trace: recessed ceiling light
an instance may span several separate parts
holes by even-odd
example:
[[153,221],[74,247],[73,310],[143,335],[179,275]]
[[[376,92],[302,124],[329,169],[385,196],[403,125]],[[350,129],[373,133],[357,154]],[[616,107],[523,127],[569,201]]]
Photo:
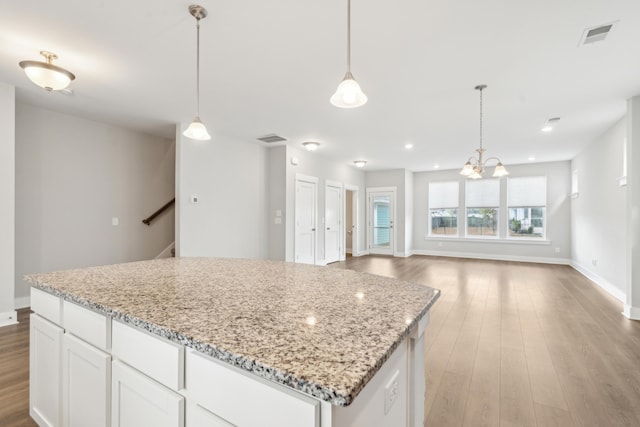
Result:
[[433,165],[434,169],[439,169],[440,167],[440,165],[439,164],[435,164]]
[[534,161],[536,160],[535,156],[529,156],[528,159],[530,161]]
[[361,168],[365,166],[367,162],[364,160],[356,160],[355,162],[354,160],[354,165],[359,168]]
[[302,145],[309,151],[316,151],[319,147],[320,144],[317,142],[311,141],[307,141],[309,142],[304,142]]
[[405,149],[410,150],[415,146],[411,143],[408,143],[404,145]]

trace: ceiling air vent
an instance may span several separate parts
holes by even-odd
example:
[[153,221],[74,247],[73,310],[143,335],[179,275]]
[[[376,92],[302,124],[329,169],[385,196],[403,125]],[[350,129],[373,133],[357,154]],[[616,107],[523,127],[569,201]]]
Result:
[[606,38],[612,28],[614,23],[603,25],[597,27],[585,29],[580,41],[579,45],[585,45],[592,44],[597,42],[602,41]]
[[269,134],[271,135],[266,135],[262,137],[257,138],[257,140],[261,141],[268,144],[273,143],[286,141],[287,139],[275,134]]

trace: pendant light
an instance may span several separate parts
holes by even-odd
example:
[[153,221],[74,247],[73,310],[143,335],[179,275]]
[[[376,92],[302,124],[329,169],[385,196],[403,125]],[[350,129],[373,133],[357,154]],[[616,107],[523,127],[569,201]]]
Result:
[[196,103],[197,109],[196,116],[190,125],[183,133],[184,136],[195,140],[210,140],[211,138],[205,126],[200,119],[200,68],[200,20],[205,18],[207,15],[207,11],[204,7],[197,5],[190,5],[189,10],[190,14],[197,20],[197,44],[196,67]]
[[53,60],[58,59],[58,56],[54,53],[46,51],[40,51],[40,54],[44,57],[46,62],[36,61],[21,61],[19,65],[25,72],[32,82],[50,92],[65,89],[76,76],[67,70],[53,64]]
[[350,38],[351,14],[351,0],[347,0],[348,5],[347,16],[347,71],[342,81],[339,85],[335,93],[330,99],[330,101],[334,106],[342,108],[354,108],[362,106],[367,102],[368,98],[362,91],[352,74],[350,68],[350,47],[351,43]]
[[489,160],[493,160],[498,161],[494,170],[493,177],[502,177],[508,175],[508,172],[501,162],[499,158],[495,157],[490,157],[486,159],[483,159],[484,152],[486,151],[483,147],[483,104],[482,91],[488,87],[485,84],[474,87],[480,92],[480,144],[479,148],[475,150],[478,154],[478,158],[470,157],[460,172],[460,174],[472,179],[479,179],[483,177],[484,167]]

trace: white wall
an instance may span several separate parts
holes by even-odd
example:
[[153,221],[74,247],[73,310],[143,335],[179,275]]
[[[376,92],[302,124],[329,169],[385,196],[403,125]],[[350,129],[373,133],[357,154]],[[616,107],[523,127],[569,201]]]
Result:
[[[180,256],[231,257],[244,258],[267,258],[267,194],[268,190],[267,149],[255,143],[244,141],[213,132],[211,141],[194,141],[182,136],[179,128],[177,132],[176,197],[178,213],[176,224],[176,253]],[[190,197],[196,195],[199,199],[198,203],[190,203]]]
[[[571,252],[570,211],[569,197],[571,180],[570,163],[566,161],[545,163],[507,166],[510,177],[529,176],[547,176],[547,244],[528,244],[503,240],[499,242],[457,239],[435,238],[428,238],[428,185],[430,181],[449,181],[456,180],[460,182],[460,206],[463,206],[465,181],[456,170],[414,173],[413,201],[414,205],[414,222],[413,243],[414,253],[435,255],[546,262],[568,263]],[[503,203],[500,207],[500,216],[501,226],[506,229],[506,207]],[[506,190],[506,182],[504,178],[500,188],[503,194]],[[464,227],[464,222],[458,224]]]
[[[106,124],[17,103],[16,110],[16,294],[18,305],[28,305],[29,286],[21,279],[24,274],[88,266],[109,264],[154,258],[174,240],[174,221],[173,208],[159,217],[149,226],[142,224],[142,220],[173,198],[175,146],[172,141]],[[112,226],[112,217],[119,217],[119,226]]]
[[[394,226],[396,243],[395,254],[399,256],[405,256],[409,255],[411,250],[410,243],[410,239],[406,238],[407,229],[411,229],[412,225],[410,221],[413,215],[408,216],[406,211],[407,203],[406,191],[409,178],[405,169],[393,169],[395,170],[373,171],[366,173],[366,188],[391,187],[396,187],[396,215]],[[414,204],[410,196],[409,205]]]
[[[286,169],[286,146],[276,146],[267,149],[268,163],[268,209],[267,213],[268,231],[268,251],[267,255],[269,259],[281,260],[285,260],[286,248],[285,230],[286,226]],[[279,218],[276,213],[281,213]]]
[[631,319],[640,320],[640,171],[639,167],[640,161],[640,94],[628,100],[627,107],[627,172],[626,187],[627,195],[626,218],[627,225],[626,268],[627,273],[626,294],[624,309],[624,315]]
[[14,267],[15,218],[15,87],[0,82],[0,326],[15,323],[17,319],[14,309]]
[[413,250],[413,236],[414,214],[414,204],[413,199],[414,195],[413,188],[414,179],[413,172],[405,169],[405,189],[404,193],[405,203],[405,245],[403,251],[407,256],[411,255]]
[[618,178],[622,175],[623,159],[623,145],[626,135],[626,120],[624,117],[592,144],[575,157],[571,163],[572,170],[578,170],[579,196],[571,200],[572,257],[574,266],[598,283],[610,288],[609,291],[618,298],[624,298],[626,282],[626,246],[628,231],[625,217],[626,207],[626,188],[619,185]]
[[[286,192],[287,196],[286,217],[286,261],[294,261],[294,240],[295,226],[294,221],[295,197],[295,174],[302,174],[319,178],[318,187],[318,225],[322,224],[321,220],[324,216],[325,206],[325,184],[327,180],[339,182],[344,184],[358,186],[358,218],[360,230],[358,232],[358,248],[361,253],[365,247],[365,234],[366,230],[365,219],[365,176],[364,172],[348,164],[336,163],[323,158],[321,152],[309,152],[303,148],[298,148],[286,146]],[[317,236],[317,242],[316,253],[319,264],[323,263],[325,258],[324,253],[324,233],[320,232]],[[295,156],[298,160],[298,165],[292,165],[290,159]]]

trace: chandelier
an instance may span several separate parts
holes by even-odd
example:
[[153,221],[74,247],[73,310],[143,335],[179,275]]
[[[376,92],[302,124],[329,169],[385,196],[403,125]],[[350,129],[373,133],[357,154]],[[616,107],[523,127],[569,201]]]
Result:
[[477,158],[472,156],[468,160],[460,172],[460,174],[472,179],[479,179],[483,177],[485,166],[489,160],[495,160],[497,163],[494,170],[493,177],[502,177],[508,175],[508,172],[501,162],[499,158],[495,157],[490,157],[486,159],[483,159],[485,150],[483,147],[483,102],[482,91],[487,88],[487,85],[482,84],[475,87],[480,93],[480,144],[479,148],[475,150],[478,154]]

